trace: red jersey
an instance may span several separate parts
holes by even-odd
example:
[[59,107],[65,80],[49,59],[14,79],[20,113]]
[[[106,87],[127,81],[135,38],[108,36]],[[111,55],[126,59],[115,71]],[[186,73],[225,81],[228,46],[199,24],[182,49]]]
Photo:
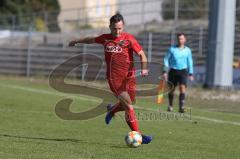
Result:
[[106,34],[100,35],[101,36],[95,38],[95,42],[103,45],[104,47],[105,55],[105,59],[107,67],[107,78],[116,78],[125,77],[129,76],[134,69],[133,64],[133,55],[134,51],[137,55],[142,49],[142,48],[135,38],[130,34],[126,33],[122,33],[119,37],[116,37],[110,34]]

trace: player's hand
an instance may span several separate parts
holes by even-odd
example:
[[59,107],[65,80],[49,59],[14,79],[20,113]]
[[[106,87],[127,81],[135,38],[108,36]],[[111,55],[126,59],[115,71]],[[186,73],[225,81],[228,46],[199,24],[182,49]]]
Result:
[[190,81],[194,81],[194,76],[193,75],[189,75],[189,79]]
[[70,47],[75,46],[76,42],[77,41],[72,40],[74,41],[70,41],[68,45]]
[[141,70],[141,74],[143,78],[144,77],[148,75],[149,70],[148,69],[145,69]]
[[165,73],[163,73],[163,78],[166,82],[168,78],[168,75],[165,71]]

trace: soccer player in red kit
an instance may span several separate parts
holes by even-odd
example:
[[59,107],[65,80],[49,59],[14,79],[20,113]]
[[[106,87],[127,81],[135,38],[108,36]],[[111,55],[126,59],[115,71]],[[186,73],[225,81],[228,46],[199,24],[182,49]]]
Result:
[[[138,122],[135,115],[134,109],[132,104],[135,100],[135,93],[136,85],[135,70],[133,64],[133,52],[140,56],[141,62],[141,75],[144,76],[148,75],[147,64],[147,59],[144,52],[142,48],[135,38],[130,33],[123,32],[124,26],[124,20],[121,14],[118,13],[110,18],[110,23],[109,27],[112,33],[108,34],[103,34],[97,37],[89,37],[81,39],[77,39],[70,42],[68,46],[73,46],[78,43],[85,43],[89,44],[94,43],[102,44],[104,46],[106,66],[107,66],[107,78],[110,89],[119,100],[119,102],[114,105],[108,105],[107,107],[108,111],[106,115],[105,120],[106,124],[109,124],[114,114],[120,111],[125,111],[125,119],[132,131],[140,132],[138,126]],[[142,134],[142,143],[147,144],[151,142],[152,138],[151,136],[145,135]]]

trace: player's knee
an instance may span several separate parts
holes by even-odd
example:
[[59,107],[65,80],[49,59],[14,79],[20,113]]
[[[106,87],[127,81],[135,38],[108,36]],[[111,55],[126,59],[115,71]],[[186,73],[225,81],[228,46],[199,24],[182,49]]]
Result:
[[127,104],[126,106],[126,110],[130,110],[134,109],[132,105],[131,104]]
[[184,85],[180,85],[179,88],[180,93],[185,93],[186,89],[186,86]]
[[121,101],[127,104],[131,104],[132,103],[131,98],[128,93],[129,92],[122,92],[118,97],[120,101]]

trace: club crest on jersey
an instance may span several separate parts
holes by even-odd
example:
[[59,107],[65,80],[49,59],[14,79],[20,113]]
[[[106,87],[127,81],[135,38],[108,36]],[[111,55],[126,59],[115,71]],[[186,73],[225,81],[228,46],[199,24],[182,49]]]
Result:
[[129,48],[131,44],[131,41],[127,40],[121,40],[118,44],[124,48]]

